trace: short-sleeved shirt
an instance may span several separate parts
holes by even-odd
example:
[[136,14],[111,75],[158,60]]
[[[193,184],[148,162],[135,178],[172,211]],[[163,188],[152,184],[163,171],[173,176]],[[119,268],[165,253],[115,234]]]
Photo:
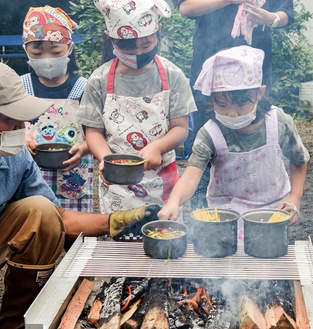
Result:
[[[232,39],[231,33],[236,15],[238,10],[238,4],[231,4],[202,16],[195,17],[195,29],[193,37],[193,56],[190,75],[190,85],[193,86],[201,70],[204,61],[219,51],[224,49],[247,44],[247,43],[242,35]],[[263,49],[265,53],[263,73],[263,83],[270,88],[271,86],[272,58],[272,39],[270,27],[261,25],[254,28],[252,38],[252,47]],[[262,8],[268,11],[273,12],[284,11],[288,16],[288,24],[292,24],[294,17],[293,0],[267,0]],[[178,6],[185,0],[175,0]],[[195,92],[196,99],[201,97],[199,92]]]
[[0,212],[5,208],[5,204],[25,198],[30,196],[39,195],[43,196],[47,198],[59,207],[60,203],[48,185],[44,180],[38,167],[31,156],[26,147],[24,147],[17,155],[0,157],[0,180],[1,184],[0,193]]
[[[303,144],[294,122],[291,116],[287,114],[280,108],[275,107],[277,112],[279,139],[279,144],[285,157],[292,163],[298,166],[308,162],[310,157],[308,151]],[[266,131],[265,122],[253,132],[249,133],[244,133],[237,130],[229,129],[216,120],[216,122],[223,134],[230,152],[247,152],[262,146],[266,144]],[[212,139],[210,135],[205,128],[202,127],[199,131],[194,142],[192,153],[188,161],[188,165],[194,166],[204,171],[210,161],[215,159],[217,155]]]
[[[106,98],[107,83],[109,70],[112,62],[111,61],[104,64],[95,70],[88,80],[80,105],[79,119],[82,124],[88,127],[97,128],[105,128],[102,119],[102,113]],[[165,70],[169,87],[170,94],[169,105],[169,119],[177,118],[185,116],[197,110],[194,101],[188,81],[183,72],[175,65],[163,57],[158,56]],[[162,90],[162,86],[159,72],[155,62],[150,69],[142,75],[136,76],[128,76],[115,72],[114,87],[114,93],[121,96],[140,97],[157,94]]]

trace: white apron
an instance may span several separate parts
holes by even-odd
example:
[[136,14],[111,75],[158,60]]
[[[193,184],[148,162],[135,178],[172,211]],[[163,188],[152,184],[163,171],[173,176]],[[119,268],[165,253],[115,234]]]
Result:
[[[80,91],[81,83],[78,79],[71,92],[68,99],[50,99],[55,104],[38,118],[30,122],[26,122],[26,133],[32,135],[38,143],[57,142],[62,142],[69,143],[73,146],[82,144],[85,140],[85,136],[81,126],[77,121],[77,115],[80,101],[69,98],[76,95]],[[79,165],[75,168],[69,171],[55,170],[40,168],[43,177],[50,186],[60,201],[62,206],[67,209],[82,211],[92,212],[92,192],[93,170],[93,158],[90,154],[82,158]],[[31,85],[31,80],[30,75],[26,75],[28,89],[27,90],[29,94],[34,95]]]
[[[169,131],[169,93],[166,75],[163,67],[157,56],[154,59],[159,71],[162,84],[162,91],[154,95],[150,95],[143,97],[135,97],[121,96],[114,94],[114,79],[115,71],[118,61],[117,59],[113,60],[109,73],[108,79],[106,100],[102,118],[105,126],[107,142],[113,153],[124,153],[137,155],[140,150],[150,142],[163,136]],[[167,199],[174,185],[179,178],[175,152],[174,150],[163,154],[163,165],[157,170],[145,171],[143,180],[139,184],[121,185],[111,185],[108,189],[101,183],[99,192],[101,213],[107,213],[121,209],[128,209],[148,204],[160,204]]]
[[[209,207],[216,207],[232,209],[241,213],[252,209],[261,208],[274,208],[290,193],[290,182],[282,157],[282,151],[279,144],[278,135],[278,127],[276,110],[271,110],[265,115],[266,133],[266,144],[256,149],[246,152],[229,152],[224,136],[218,126],[213,120],[209,120],[204,126],[212,138],[217,154],[216,160],[211,163],[211,167],[210,182],[207,191],[207,199]],[[238,241],[243,242],[243,219],[238,220]]]

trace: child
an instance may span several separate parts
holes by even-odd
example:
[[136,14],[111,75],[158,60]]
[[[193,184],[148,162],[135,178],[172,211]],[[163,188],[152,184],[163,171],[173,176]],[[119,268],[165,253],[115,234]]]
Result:
[[28,63],[33,71],[22,76],[22,80],[27,91],[30,95],[53,100],[54,105],[38,118],[27,124],[26,145],[33,156],[34,148],[38,143],[55,142],[64,142],[72,144],[70,152],[73,156],[67,161],[63,163],[68,165],[64,170],[40,169],[43,176],[55,193],[64,208],[79,211],[92,212],[92,196],[93,158],[88,149],[82,127],[77,121],[77,114],[80,100],[86,84],[86,79],[74,73],[77,68],[74,55],[74,45],[72,41],[72,33],[76,28],[76,24],[62,9],[47,6],[35,8],[31,7],[26,15],[23,26],[23,38],[25,50],[29,59]]
[[[291,213],[292,217],[290,224],[296,223],[299,214],[300,202],[303,192],[309,155],[300,138],[292,118],[280,109],[261,99],[267,87],[261,84],[264,54],[262,50],[246,46],[239,46],[222,51],[207,60],[204,64],[201,72],[195,84],[195,88],[201,91],[203,95],[211,96],[211,101],[215,114],[215,120],[210,120],[199,130],[193,146],[192,154],[188,162],[188,166],[180,179],[175,186],[166,204],[157,215],[161,219],[176,219],[178,212],[178,207],[183,204],[192,196],[209,161],[212,167],[210,181],[207,191],[208,207],[230,208],[241,213],[250,209],[261,208],[276,208],[285,210]],[[289,160],[290,180],[281,157],[283,155]],[[241,219],[239,223],[238,237],[239,241],[243,240],[243,224]]]
[[113,52],[116,57],[95,70],[89,79],[82,99],[80,115],[81,123],[86,126],[86,137],[89,148],[94,155],[100,162],[100,171],[103,170],[103,156],[112,153],[123,153],[139,155],[146,159],[144,179],[140,183],[126,186],[100,184],[100,204],[102,213],[114,209],[126,209],[130,206],[135,207],[146,203],[161,204],[168,196],[173,186],[179,177],[174,149],[186,139],[188,134],[188,115],[196,109],[188,82],[182,71],[169,61],[156,55],[158,48],[158,37],[160,26],[158,22],[158,14],[170,17],[170,7],[162,0],[120,1],[118,7],[113,0],[94,1],[96,6],[104,15],[107,29],[106,33],[110,38],[108,47],[112,44],[114,48]]

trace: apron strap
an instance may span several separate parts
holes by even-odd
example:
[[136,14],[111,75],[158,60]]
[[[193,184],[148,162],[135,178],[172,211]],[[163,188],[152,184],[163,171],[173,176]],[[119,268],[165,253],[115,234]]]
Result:
[[158,56],[156,56],[155,55],[154,60],[158,68],[160,75],[160,76],[162,83],[162,91],[167,90],[168,90],[168,84],[167,79],[164,68]]
[[[114,80],[115,70],[118,62],[118,58],[114,58],[114,60],[113,60],[109,70],[107,88],[107,94],[113,94],[114,90]],[[156,55],[154,58],[154,59],[159,71],[162,84],[162,91],[167,90],[168,90],[168,84],[167,79],[164,68],[160,60]]]
[[118,62],[118,58],[115,58],[112,63],[109,72],[108,77],[107,90],[107,94],[113,94],[114,88],[114,76],[116,67]]

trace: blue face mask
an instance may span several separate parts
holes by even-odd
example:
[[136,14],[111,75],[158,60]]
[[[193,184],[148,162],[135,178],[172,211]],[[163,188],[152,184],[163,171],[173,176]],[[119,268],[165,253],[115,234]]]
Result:
[[114,48],[113,53],[121,62],[130,67],[135,69],[139,69],[144,67],[150,63],[154,58],[157,53],[158,49],[158,48],[157,44],[150,52],[144,54],[138,55],[131,55],[125,54],[119,51],[118,49]]

